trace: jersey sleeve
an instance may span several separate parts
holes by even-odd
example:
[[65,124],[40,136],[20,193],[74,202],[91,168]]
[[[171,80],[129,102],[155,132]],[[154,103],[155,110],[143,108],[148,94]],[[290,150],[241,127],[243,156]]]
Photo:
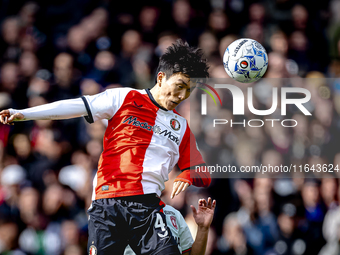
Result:
[[179,231],[180,245],[182,253],[182,254],[190,250],[191,250],[192,246],[194,242],[189,228],[182,215],[177,210],[176,217],[178,219]]
[[199,187],[208,187],[211,182],[211,178],[210,174],[206,169],[206,165],[199,151],[195,138],[190,129],[188,125],[186,130],[181,144],[180,145],[180,157],[178,162],[178,166],[182,172],[175,178],[175,182],[180,181],[188,183],[189,185],[193,185]]
[[47,104],[45,104],[29,108],[21,110],[9,109],[11,115],[18,113],[24,114],[24,119],[15,121],[38,120],[57,120],[75,118],[88,115],[84,106],[83,101],[79,98],[76,99],[72,99],[62,100]]
[[116,113],[119,109],[123,103],[126,96],[132,89],[130,88],[116,88],[114,89],[108,89],[101,93],[95,95],[87,96],[83,96],[82,99],[85,105],[88,114],[85,118],[90,124],[98,120],[103,119],[111,119]]
[[205,164],[205,163],[198,149],[197,145],[196,140],[188,125],[187,123],[185,134],[184,135],[179,149],[180,155],[178,163],[178,166],[180,169],[182,171],[190,169],[194,169],[196,165],[197,166]]

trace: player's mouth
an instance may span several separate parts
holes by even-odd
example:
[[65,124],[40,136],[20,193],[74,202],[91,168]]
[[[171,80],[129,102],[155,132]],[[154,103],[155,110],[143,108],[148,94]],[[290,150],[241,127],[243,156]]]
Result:
[[178,102],[170,100],[169,102],[168,100],[168,108],[169,106],[168,110],[172,110],[176,108],[179,104],[181,102]]
[[174,101],[170,101],[170,107],[172,108],[176,108],[178,106],[179,102]]

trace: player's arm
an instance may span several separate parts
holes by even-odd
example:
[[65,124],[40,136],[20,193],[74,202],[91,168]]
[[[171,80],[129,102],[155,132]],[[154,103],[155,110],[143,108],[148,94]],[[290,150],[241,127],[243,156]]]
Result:
[[196,166],[189,169],[184,170],[175,178],[171,195],[171,198],[186,190],[190,185],[193,185],[199,187],[207,187],[210,185],[211,181],[210,174],[206,169],[207,169],[205,164],[200,165],[202,166]]
[[209,197],[207,202],[205,199],[200,199],[198,202],[198,207],[197,211],[196,209],[192,204],[191,207],[193,212],[193,216],[198,227],[197,234],[194,242],[192,246],[191,250],[183,254],[190,255],[204,255],[205,253],[207,244],[209,229],[213,219],[215,207],[216,207],[216,201],[211,201],[213,200]]
[[88,115],[84,101],[80,98],[75,99],[63,100],[51,103],[29,108],[21,110],[11,109],[7,109],[0,112],[0,122],[4,124],[12,124],[16,121],[37,120],[54,120],[67,119],[79,117]]
[[188,125],[186,131],[180,146],[180,158],[178,162],[178,166],[182,171],[176,178],[173,185],[173,190],[171,194],[171,198],[183,191],[184,191],[191,185],[199,187],[208,187],[211,182],[210,174],[202,157],[198,149],[195,138],[191,131]]
[[126,95],[130,91],[127,89],[107,89],[107,90],[98,94],[89,96],[82,96],[81,98],[57,101],[52,103],[38,106],[21,110],[10,109],[4,110],[0,112],[0,122],[4,124],[13,124],[13,121],[38,120],[57,120],[74,118],[84,116],[89,123],[92,123],[97,120],[104,119],[111,119],[121,104]]

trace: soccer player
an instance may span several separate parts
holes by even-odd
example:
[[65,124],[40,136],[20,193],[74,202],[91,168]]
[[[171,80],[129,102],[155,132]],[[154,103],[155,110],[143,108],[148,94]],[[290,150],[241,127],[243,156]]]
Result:
[[173,109],[183,101],[188,98],[195,84],[191,79],[208,77],[208,66],[201,50],[190,46],[186,43],[180,40],[167,49],[160,59],[156,77],[156,84],[152,89],[140,90],[129,88],[108,89],[101,93],[91,96],[85,96],[75,99],[63,100],[22,110],[8,109],[0,112],[0,122],[4,124],[11,124],[15,121],[34,120],[51,120],[66,119],[84,116],[89,123],[102,119],[108,119],[108,124],[103,141],[103,150],[98,165],[98,169],[93,182],[93,190],[92,203],[88,211],[89,217],[89,228],[88,251],[91,255],[96,254],[101,255],[122,254],[128,243],[137,254],[179,254],[177,244],[166,224],[165,216],[163,212],[164,204],[159,197],[164,187],[164,182],[168,180],[168,173],[177,165],[182,172],[175,178],[171,198],[193,185],[204,188],[210,185],[210,174],[199,170],[205,163],[196,146],[195,139],[185,119]]
[[[180,212],[171,206],[167,205],[162,209],[166,217],[166,222],[169,227],[170,228],[175,239],[178,244],[178,247],[182,255],[204,255],[205,253],[208,238],[208,234],[210,226],[212,222],[216,205],[216,201],[214,201],[209,197],[207,202],[205,199],[199,199],[198,204],[198,209],[191,205],[192,210],[195,221],[198,226],[196,237],[194,241],[191,235],[189,228]],[[125,251],[124,255],[136,255],[128,245]]]

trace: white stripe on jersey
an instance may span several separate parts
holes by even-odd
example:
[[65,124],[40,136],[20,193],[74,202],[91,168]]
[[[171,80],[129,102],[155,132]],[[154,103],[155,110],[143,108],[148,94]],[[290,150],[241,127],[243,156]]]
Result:
[[[143,164],[143,170],[141,183],[142,183],[144,194],[152,193],[156,191],[158,196],[160,196],[165,187],[164,183],[169,179],[168,176],[169,172],[175,167],[179,159],[179,147],[187,127],[185,119],[172,111],[165,111],[159,108],[156,118],[154,127],[155,127],[151,141],[146,151]],[[171,127],[170,122],[172,119],[176,119],[180,124],[180,129],[176,131]],[[162,159],[164,161],[156,160],[158,159]],[[168,139],[164,139],[164,137],[168,137]]]
[[[126,96],[130,91],[136,89],[128,88],[120,88],[118,89],[108,89],[101,93],[91,96],[85,96],[89,105],[93,118],[94,122],[100,119],[111,119],[116,113],[122,105],[124,100]],[[135,90],[142,94],[146,94],[145,90]]]
[[96,173],[93,179],[93,184],[92,197],[92,201],[95,200],[95,196],[96,196],[95,190],[97,185],[97,173]]

